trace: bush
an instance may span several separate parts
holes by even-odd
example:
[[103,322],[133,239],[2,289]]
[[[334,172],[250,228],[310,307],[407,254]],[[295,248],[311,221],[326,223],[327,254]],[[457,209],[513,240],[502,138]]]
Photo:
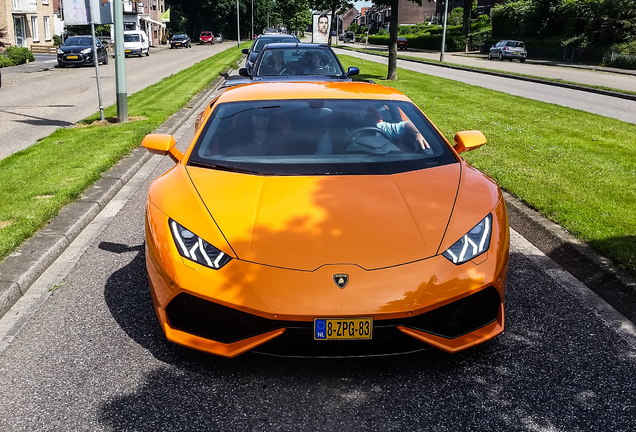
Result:
[[[416,48],[430,50],[438,50],[441,48],[442,36],[442,35],[420,34],[416,35],[406,35],[410,48]],[[465,39],[463,35],[451,34],[447,34],[446,41],[446,51],[452,52],[464,51],[465,47]],[[379,45],[384,45],[388,46],[389,42],[389,36],[371,35],[369,37],[369,43]]]
[[28,48],[12,46],[5,49],[3,55],[8,59],[9,63],[4,65],[5,66],[18,65],[26,63],[30,61],[34,61],[35,59],[32,52]]
[[607,66],[624,69],[636,70],[636,54],[624,54],[614,52],[606,53],[603,64]]
[[491,28],[487,27],[473,32],[472,31],[470,41],[471,43],[469,49],[472,50],[480,50],[483,45],[491,45],[495,43],[489,43],[492,39],[491,32]]
[[5,57],[1,52],[0,54],[0,68],[9,66],[13,66],[10,59],[7,57]]

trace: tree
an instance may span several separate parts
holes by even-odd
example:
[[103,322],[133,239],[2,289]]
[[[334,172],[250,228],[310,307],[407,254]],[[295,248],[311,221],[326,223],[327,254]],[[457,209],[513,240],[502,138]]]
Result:
[[1,40],[5,38],[7,33],[6,28],[0,27],[0,47],[3,47],[7,45]]
[[293,31],[300,30],[304,30],[311,22],[311,16],[309,12],[309,6],[306,0],[276,0],[276,9],[278,10],[283,23],[288,29]]
[[[399,14],[399,0],[390,0],[391,13],[389,35],[389,50],[388,67],[387,80],[397,80],[397,46],[398,28],[399,22],[398,18]],[[421,6],[422,6],[422,0],[409,0]],[[427,0],[430,2],[434,0]]]

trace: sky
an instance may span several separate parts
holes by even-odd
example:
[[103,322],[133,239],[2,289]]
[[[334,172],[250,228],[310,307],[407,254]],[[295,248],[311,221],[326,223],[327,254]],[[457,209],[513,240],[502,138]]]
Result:
[[373,3],[370,1],[355,1],[354,4],[357,10],[360,11],[362,7],[370,7]]

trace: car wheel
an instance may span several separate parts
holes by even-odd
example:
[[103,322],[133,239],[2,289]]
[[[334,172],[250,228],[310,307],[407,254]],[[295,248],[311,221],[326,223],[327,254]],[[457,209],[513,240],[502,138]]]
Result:
[[520,62],[523,63],[525,62],[525,59],[520,59]]
[[499,56],[500,57],[498,57],[500,61],[503,61],[504,60],[503,55],[500,51]]
[[107,65],[109,60],[108,58],[108,54],[107,54],[104,56],[103,65]]
[[149,47],[146,52],[146,56],[149,56]]
[[491,60],[492,58],[492,56],[490,52],[488,54],[488,60]]

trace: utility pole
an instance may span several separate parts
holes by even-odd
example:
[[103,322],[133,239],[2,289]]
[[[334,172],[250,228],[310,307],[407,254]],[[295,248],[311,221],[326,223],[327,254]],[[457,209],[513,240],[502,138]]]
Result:
[[444,60],[445,41],[446,37],[447,18],[448,12],[448,4],[449,0],[445,0],[445,7],[443,23],[443,28],[442,43],[440,55],[440,62],[443,62]]
[[114,26],[115,58],[116,90],[117,118],[119,123],[123,123],[128,121],[127,91],[125,65],[125,61],[123,21],[123,1],[115,0],[113,3],[113,20]]
[[237,20],[237,36],[238,46],[240,49],[240,29],[239,10],[239,2],[240,1],[236,0],[236,4]]

